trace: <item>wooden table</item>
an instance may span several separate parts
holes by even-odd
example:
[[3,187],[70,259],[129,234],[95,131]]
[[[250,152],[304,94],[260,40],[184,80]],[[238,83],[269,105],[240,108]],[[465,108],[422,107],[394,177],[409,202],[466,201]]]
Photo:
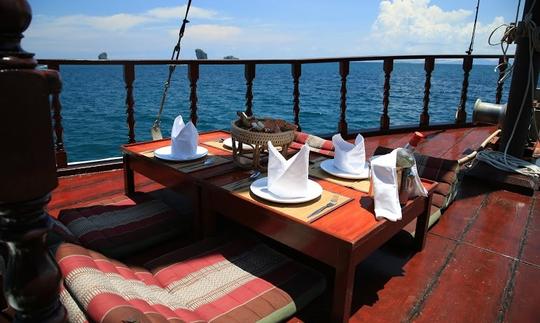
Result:
[[[167,140],[150,143],[134,144],[123,147],[126,175],[126,193],[133,192],[133,170],[167,185],[182,183],[195,183],[198,188],[200,205],[199,220],[201,230],[206,234],[211,234],[215,229],[215,220],[218,215],[228,218],[335,268],[332,316],[334,322],[347,322],[350,315],[356,265],[368,256],[413,220],[417,219],[414,245],[417,250],[422,250],[425,243],[432,193],[437,183],[422,180],[429,193],[428,197],[419,197],[408,202],[403,208],[403,220],[395,222],[374,220],[373,201],[367,194],[326,181],[313,178],[325,189],[354,199],[311,224],[272,210],[263,203],[246,199],[221,187],[248,176],[246,171],[238,169],[231,163],[218,166],[195,173],[185,174],[178,171],[171,171],[165,162],[143,156],[139,152],[154,149],[168,144]],[[214,132],[201,135],[200,142],[227,136],[225,132]],[[210,147],[206,147],[212,152],[230,156],[230,152]]]

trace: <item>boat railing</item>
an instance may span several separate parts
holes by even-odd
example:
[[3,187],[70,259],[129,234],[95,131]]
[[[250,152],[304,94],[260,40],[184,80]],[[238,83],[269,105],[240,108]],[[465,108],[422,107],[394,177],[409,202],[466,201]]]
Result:
[[[47,65],[49,69],[60,71],[62,65],[123,65],[123,74],[125,86],[125,93],[126,121],[128,126],[127,143],[136,143],[135,124],[135,103],[133,95],[133,84],[135,80],[135,67],[143,65],[186,65],[190,91],[190,118],[196,125],[198,118],[198,105],[197,84],[199,77],[199,66],[204,65],[244,65],[245,79],[245,110],[248,115],[253,114],[253,87],[257,65],[282,64],[287,64],[291,66],[291,74],[293,83],[292,100],[292,110],[294,123],[301,129],[300,118],[300,81],[302,65],[318,63],[337,63],[339,67],[338,71],[341,83],[340,92],[340,114],[338,123],[336,127],[338,132],[347,137],[360,131],[366,135],[384,134],[400,131],[405,131],[416,128],[426,129],[460,127],[468,126],[466,110],[466,106],[469,83],[469,75],[475,60],[488,59],[499,61],[499,81],[494,86],[496,103],[500,103],[503,91],[503,77],[506,67],[503,56],[499,55],[399,55],[395,56],[373,56],[326,58],[294,59],[252,59],[230,60],[86,60],[60,59],[38,59],[39,64]],[[384,76],[383,95],[379,127],[372,129],[360,129],[352,131],[348,128],[347,117],[347,79],[351,62],[375,62],[382,62]],[[418,117],[418,123],[412,125],[396,127],[392,126],[389,114],[389,107],[391,88],[390,84],[394,61],[424,61],[425,78],[422,110]],[[460,97],[456,108],[454,122],[431,124],[429,108],[431,85],[431,77],[437,60],[462,60],[463,78]],[[53,93],[51,103],[57,163],[58,169],[67,168],[67,152],[63,141],[62,108],[59,93]]]

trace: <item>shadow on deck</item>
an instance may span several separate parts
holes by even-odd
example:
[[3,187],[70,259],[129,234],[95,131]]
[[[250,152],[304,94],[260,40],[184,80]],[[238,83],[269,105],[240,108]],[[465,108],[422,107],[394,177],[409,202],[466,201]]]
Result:
[[[540,317],[540,230],[540,212],[539,193],[530,196],[494,189],[476,180],[466,178],[461,184],[457,199],[444,213],[441,219],[429,232],[426,248],[421,253],[413,253],[408,245],[413,241],[408,233],[402,232],[373,254],[357,267],[351,322],[381,322],[422,321],[439,322],[503,322],[537,322]],[[54,216],[64,209],[116,202],[124,199],[122,170],[60,178],[60,187],[54,191],[48,211]],[[460,158],[467,149],[474,148],[494,130],[489,128],[458,129],[434,132],[426,142],[419,147],[420,153],[445,158]],[[380,145],[391,147],[402,146],[408,140],[410,133],[367,138],[366,148],[369,156]],[[159,190],[162,186],[136,174],[137,190],[147,192]],[[306,313],[308,322],[312,315]],[[324,306],[314,311],[321,311]]]

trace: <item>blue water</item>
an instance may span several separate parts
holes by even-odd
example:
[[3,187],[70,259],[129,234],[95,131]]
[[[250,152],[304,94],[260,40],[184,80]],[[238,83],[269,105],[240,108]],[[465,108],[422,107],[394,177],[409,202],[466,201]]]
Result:
[[[119,146],[127,142],[128,136],[125,109],[125,88],[122,66],[62,66],[63,91],[61,95],[64,136],[69,162],[104,158],[121,155]],[[198,87],[198,130],[228,129],[231,121],[236,117],[236,111],[245,109],[245,83],[243,66],[201,66]],[[340,106],[340,80],[337,63],[303,65],[300,83],[300,122],[303,130],[312,133],[331,133],[337,129]],[[349,129],[364,129],[378,126],[382,105],[384,76],[381,63],[351,63],[347,84],[347,118]],[[254,89],[253,111],[257,115],[271,116],[293,121],[292,98],[293,84],[290,65],[262,65],[257,67]],[[389,112],[392,126],[417,123],[422,109],[425,75],[422,64],[396,63],[392,73]],[[135,129],[136,141],[150,140],[150,128],[158,110],[164,81],[167,74],[167,66],[137,66],[134,90],[136,124]],[[432,122],[447,122],[453,120],[460,97],[463,72],[460,64],[436,64],[433,74],[429,109]],[[180,114],[189,119],[189,88],[186,66],[179,66],[174,75],[162,121],[163,134],[168,136],[175,116]],[[477,98],[494,103],[497,77],[494,66],[476,64],[470,74],[468,97],[466,108],[470,119],[472,106]],[[502,100],[507,98],[508,83]]]

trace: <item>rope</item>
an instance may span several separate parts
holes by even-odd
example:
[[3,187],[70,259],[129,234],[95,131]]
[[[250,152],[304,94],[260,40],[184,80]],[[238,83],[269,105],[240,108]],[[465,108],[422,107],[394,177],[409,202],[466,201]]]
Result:
[[469,55],[471,55],[473,50],[474,41],[476,28],[478,15],[479,9],[480,0],[477,0],[476,12],[473,27],[471,38],[471,43],[470,41],[469,49],[465,52]]
[[[157,115],[153,125],[153,129],[159,130],[160,126],[160,122],[161,116],[163,110],[171,80],[174,70],[175,72],[176,65],[171,64],[169,67],[169,71],[168,76],[164,84],[164,88],[161,99],[159,111]],[[170,60],[178,60],[180,52],[181,46],[181,41],[183,37],[187,23],[189,23],[189,20],[187,20],[188,15],[191,5],[192,0],[188,0],[187,6],[186,7],[185,16],[180,27],[178,40],[173,50]]]
[[502,152],[496,151],[487,151],[479,151],[476,156],[476,159],[491,165],[494,167],[505,171],[519,173],[527,176],[536,177],[540,177],[540,167],[534,164],[525,161]]

